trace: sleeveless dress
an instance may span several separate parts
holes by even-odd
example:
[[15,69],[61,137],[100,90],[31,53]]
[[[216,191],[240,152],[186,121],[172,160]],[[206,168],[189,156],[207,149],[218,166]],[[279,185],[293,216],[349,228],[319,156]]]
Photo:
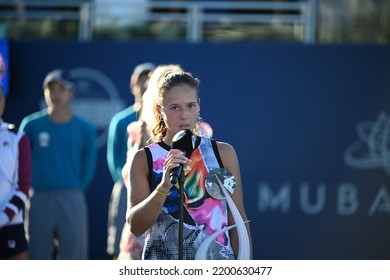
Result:
[[[195,148],[190,157],[192,161],[190,166],[191,170],[185,172],[184,194],[183,245],[183,259],[187,260],[191,260],[195,258],[196,251],[203,240],[213,233],[228,225],[227,204],[225,200],[220,200],[212,198],[207,192],[205,186],[205,180],[208,173],[213,169],[223,167],[215,141],[208,138],[197,137]],[[156,222],[145,234],[145,244],[143,254],[143,259],[162,260],[178,259],[179,253],[178,239],[179,225],[179,191],[174,185],[171,190],[171,194],[167,197]],[[171,147],[162,142],[152,144],[145,148],[147,156],[149,168],[149,180],[152,192],[162,179],[163,169],[163,164]],[[226,260],[235,259],[234,253],[232,249],[228,233],[223,233],[216,238],[209,247],[207,254],[207,259],[218,260]]]

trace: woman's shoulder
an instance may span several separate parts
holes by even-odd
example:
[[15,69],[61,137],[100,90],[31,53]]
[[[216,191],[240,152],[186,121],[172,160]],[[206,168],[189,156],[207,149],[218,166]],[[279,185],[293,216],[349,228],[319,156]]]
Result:
[[237,159],[237,155],[234,147],[230,143],[218,141],[216,142],[218,149],[219,153],[223,163],[226,164],[229,162],[238,160]]
[[134,153],[134,158],[140,158],[140,157],[144,158],[147,154],[152,153],[156,150],[161,150],[163,149],[160,144],[161,143],[151,143],[146,146],[139,149]]
[[146,147],[143,147],[134,152],[132,155],[128,155],[128,161],[131,162],[131,166],[137,167],[138,166],[144,166],[147,160],[147,156]]
[[235,150],[233,146],[229,143],[220,141],[216,141],[217,147],[218,145],[218,151],[219,149],[220,153],[224,152],[228,153],[230,152],[234,152]]

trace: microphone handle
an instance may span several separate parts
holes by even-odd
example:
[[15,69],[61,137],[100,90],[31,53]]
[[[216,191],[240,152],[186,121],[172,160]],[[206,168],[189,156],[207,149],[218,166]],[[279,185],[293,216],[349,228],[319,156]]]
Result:
[[[172,169],[170,176],[170,181],[172,185],[176,185],[177,181],[178,183],[179,178],[181,175],[183,171],[183,164],[180,164],[179,166]],[[185,151],[182,150],[183,153],[186,154]]]
[[176,185],[177,182],[181,173],[182,173],[183,167],[183,166],[181,163],[180,165],[172,170],[170,177],[170,181],[172,185]]

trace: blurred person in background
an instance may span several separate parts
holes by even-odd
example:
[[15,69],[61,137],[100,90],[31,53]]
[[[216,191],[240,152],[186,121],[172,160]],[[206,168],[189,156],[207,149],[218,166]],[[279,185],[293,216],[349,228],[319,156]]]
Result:
[[[88,121],[74,114],[71,107],[71,103],[75,92],[75,86],[67,70],[57,69],[48,73],[43,82],[43,90],[47,108],[29,115],[22,120],[20,131],[24,131],[30,140],[32,155],[32,190],[26,217],[30,249],[29,253],[30,259],[39,260],[53,259],[53,251],[58,250],[58,259],[79,260],[89,259],[88,246],[88,207],[86,202],[85,193],[93,179],[96,169],[97,151],[96,128]],[[58,248],[53,248],[54,244],[58,244]]]
[[28,259],[28,243],[26,237],[24,226],[24,214],[25,204],[28,198],[31,182],[31,164],[31,154],[29,138],[22,132],[17,132],[14,125],[5,122],[2,118],[5,108],[5,96],[0,82],[0,177],[0,259],[17,260],[24,260]]
[[117,260],[120,249],[120,238],[125,221],[126,212],[127,194],[122,175],[122,169],[126,162],[126,155],[129,149],[133,149],[128,144],[128,125],[137,120],[141,109],[142,97],[146,89],[148,82],[150,73],[155,69],[155,65],[149,62],[145,62],[136,66],[131,74],[130,79],[129,88],[134,97],[134,103],[128,107],[114,115],[111,120],[109,126],[107,145],[107,163],[114,183],[109,204],[107,227],[107,253]]

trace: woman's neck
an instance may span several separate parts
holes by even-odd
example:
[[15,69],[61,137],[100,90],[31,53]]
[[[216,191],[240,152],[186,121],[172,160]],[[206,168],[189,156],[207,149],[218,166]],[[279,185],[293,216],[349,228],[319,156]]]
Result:
[[172,138],[168,138],[166,136],[165,138],[161,140],[167,145],[171,147],[172,145]]

